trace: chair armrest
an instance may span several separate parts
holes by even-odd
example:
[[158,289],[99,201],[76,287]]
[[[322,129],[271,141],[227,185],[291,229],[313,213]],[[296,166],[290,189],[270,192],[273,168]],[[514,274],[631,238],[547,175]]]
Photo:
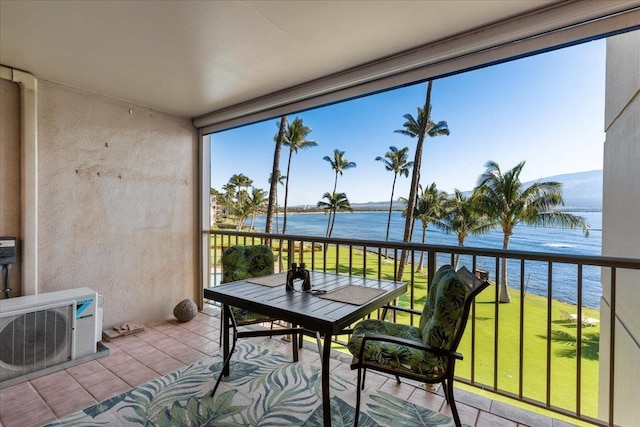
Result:
[[463,356],[460,353],[444,349],[437,348],[421,343],[403,338],[386,335],[376,334],[370,334],[366,333],[363,338],[360,349],[359,360],[362,361],[365,347],[367,341],[372,341],[385,342],[402,345],[451,358],[463,360]]

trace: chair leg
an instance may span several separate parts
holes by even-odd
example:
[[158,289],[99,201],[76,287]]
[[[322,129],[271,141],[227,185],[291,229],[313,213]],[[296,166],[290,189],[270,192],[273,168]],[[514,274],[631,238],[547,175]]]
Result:
[[395,375],[396,381],[397,379],[397,384],[401,384],[401,381],[399,376],[397,375]]
[[[356,404],[354,422],[354,427],[358,426],[359,415],[360,409],[361,391],[364,387],[364,376],[362,370],[362,366],[359,366],[358,368],[357,389]],[[366,373],[366,368],[365,371]]]
[[213,389],[210,395],[213,398],[216,392],[223,377],[223,373],[226,367],[230,364],[230,360],[232,356],[236,346],[237,340],[237,327],[233,321],[231,325],[233,328],[233,339],[232,346],[227,357],[224,362],[219,375],[217,379]]
[[453,394],[453,374],[446,382],[445,386],[445,395],[450,406],[453,416],[456,427],[461,427],[461,421],[457,409],[455,400]]
[[363,367],[362,384],[362,389],[364,389],[366,376],[366,367]]

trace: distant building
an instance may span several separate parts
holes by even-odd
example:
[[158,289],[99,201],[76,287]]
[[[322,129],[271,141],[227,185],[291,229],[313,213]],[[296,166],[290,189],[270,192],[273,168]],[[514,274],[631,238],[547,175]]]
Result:
[[217,198],[215,194],[210,194],[210,224],[211,226],[215,225],[216,221],[217,214],[221,211],[221,206],[217,200]]

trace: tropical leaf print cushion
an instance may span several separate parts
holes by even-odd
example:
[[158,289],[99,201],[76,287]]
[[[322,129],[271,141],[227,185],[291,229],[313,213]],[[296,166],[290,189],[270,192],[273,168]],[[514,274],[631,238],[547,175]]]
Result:
[[[466,292],[466,285],[458,276],[451,266],[443,266],[435,274],[421,318],[419,327],[412,326],[371,319],[360,322],[355,328],[347,347],[352,354],[358,356],[363,338],[366,333],[380,334],[403,338],[440,348],[449,349],[452,343],[463,312]],[[427,352],[402,345],[382,342],[368,341],[363,356],[365,360],[399,369],[436,377],[446,372],[446,359]]]
[[[222,277],[222,283],[224,283],[256,277],[260,277],[274,273],[274,260],[273,253],[270,248],[264,245],[257,245],[253,246],[235,246],[227,248],[223,252],[221,261],[223,270]],[[271,320],[269,317],[258,314],[248,310],[231,307],[235,318],[238,323],[255,323],[263,320],[267,321]]]

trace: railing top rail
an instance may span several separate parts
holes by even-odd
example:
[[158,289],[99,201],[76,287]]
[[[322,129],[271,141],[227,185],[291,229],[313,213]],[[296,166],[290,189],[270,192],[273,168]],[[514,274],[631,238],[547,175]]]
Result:
[[368,247],[391,248],[403,250],[416,250],[430,252],[481,256],[500,257],[513,259],[580,264],[594,266],[640,270],[640,258],[634,258],[557,254],[527,251],[520,251],[457,246],[440,245],[387,241],[365,240],[361,239],[329,238],[315,236],[280,234],[225,230],[203,230],[203,234],[234,236],[278,240],[289,240]]

